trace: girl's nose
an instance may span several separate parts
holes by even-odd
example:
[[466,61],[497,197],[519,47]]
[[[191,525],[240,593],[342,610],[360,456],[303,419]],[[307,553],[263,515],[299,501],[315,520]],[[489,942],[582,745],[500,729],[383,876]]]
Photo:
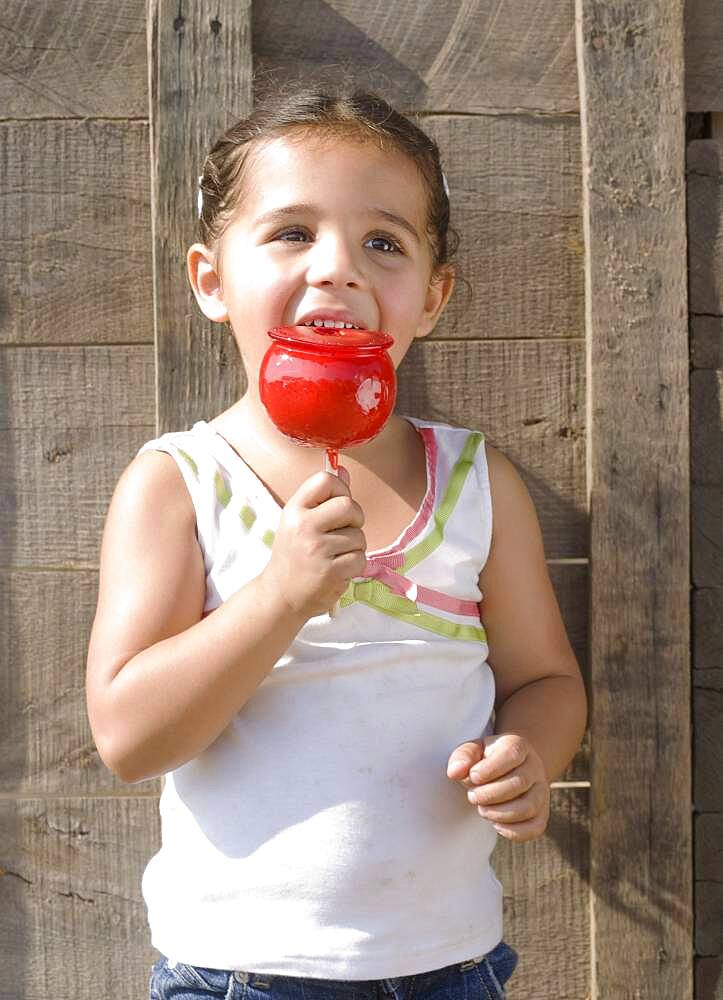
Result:
[[366,283],[361,256],[341,238],[331,237],[318,239],[313,248],[307,272],[307,279],[310,285],[364,288]]

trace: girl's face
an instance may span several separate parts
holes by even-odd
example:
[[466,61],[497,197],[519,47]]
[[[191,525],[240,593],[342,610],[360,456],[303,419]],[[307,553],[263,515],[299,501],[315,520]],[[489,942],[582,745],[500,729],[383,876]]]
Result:
[[426,194],[414,164],[399,152],[384,152],[370,142],[334,139],[306,140],[278,138],[255,151],[247,165],[242,199],[237,213],[222,237],[218,264],[209,248],[195,243],[188,251],[188,275],[201,309],[212,321],[230,321],[252,387],[256,385],[258,370],[270,342],[266,331],[275,326],[304,324],[316,319],[351,323],[356,326],[390,333],[396,341],[390,352],[395,365],[401,361],[414,338],[425,336],[433,327],[453,288],[452,277],[433,278],[433,261],[426,230]]

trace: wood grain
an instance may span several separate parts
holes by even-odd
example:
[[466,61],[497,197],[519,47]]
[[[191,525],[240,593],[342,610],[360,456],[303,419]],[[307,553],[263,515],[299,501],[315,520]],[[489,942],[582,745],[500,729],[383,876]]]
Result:
[[583,246],[580,179],[580,136],[578,119],[518,115],[496,116],[458,116],[436,115],[423,118],[419,124],[437,141],[449,184],[452,224],[461,238],[456,261],[461,278],[433,337],[474,338],[581,338],[584,330]]
[[687,109],[692,112],[699,111],[723,112],[723,20],[719,0],[685,0],[685,84]]
[[57,0],[4,0],[0,36],[0,103],[3,118],[147,118],[147,73],[145,0],[124,0],[123,4],[108,0],[76,0],[58,5]]
[[152,342],[152,275],[150,213],[150,184],[148,174],[148,125],[143,122],[77,121],[0,122],[0,170],[5,182],[0,204],[0,222],[4,243],[3,280],[0,292],[0,344],[60,344]]
[[[645,2],[577,0],[578,57],[583,117],[583,179],[587,270],[586,289],[589,358],[591,570],[590,610],[593,756],[592,781],[591,882],[594,929],[593,994],[598,1000],[678,1000],[692,997],[692,851],[690,823],[690,734],[688,424],[688,368],[682,0]],[[660,52],[666,52],[665,73],[661,73]]]
[[547,558],[577,558],[587,556],[587,523],[585,481],[585,457],[583,345],[578,342],[552,341],[424,341],[414,344],[399,369],[398,412],[482,429],[492,445],[500,448],[518,467],[533,499],[541,522]]
[[154,437],[154,367],[152,346],[131,345],[123,347],[5,348],[0,351],[0,462],[4,473],[0,483],[0,566],[65,567],[97,566],[105,514],[119,476],[143,442]]
[[160,793],[160,780],[131,786],[122,784],[102,763],[95,747],[86,714],[85,673],[88,640],[96,608],[98,584],[98,571],[33,570],[0,572],[0,616],[14,625],[0,634],[0,657],[3,663],[12,664],[14,668],[0,672],[0,791],[5,795],[108,795],[132,796]]
[[149,966],[159,956],[151,947],[140,886],[143,869],[160,842],[157,799],[149,798],[93,799],[83,798],[6,800],[0,802],[0,938],[3,942],[3,975],[0,981],[0,1000],[39,1000],[50,991],[80,1000],[109,996],[116,1000],[137,1000],[148,995]]
[[550,824],[543,838],[524,844],[512,844],[500,837],[492,857],[493,867],[504,889],[504,938],[519,952],[519,965],[507,987],[508,1000],[582,1000],[590,995],[590,968],[588,960],[590,931],[589,878],[589,789],[583,788],[553,789]]
[[723,588],[723,486],[699,486],[693,483],[691,493],[691,526],[692,540],[691,559],[693,584],[697,588]]
[[195,414],[212,409],[218,413],[239,396],[239,369],[224,362],[226,342],[198,310],[185,274],[186,249],[196,238],[196,195],[198,178],[208,149],[228,125],[251,110],[251,1],[218,0],[211,21],[205,5],[191,5],[182,15],[175,0],[148,0],[149,99],[152,128],[151,173],[153,193],[154,317],[158,372],[158,432],[189,426]]
[[575,58],[572,0],[526,3],[521,0],[498,0],[493,4],[478,0],[438,4],[430,0],[400,0],[392,7],[377,0],[360,3],[353,0],[298,0],[294,4],[258,0],[254,3],[253,44],[257,89],[298,80],[348,81],[361,88],[377,90],[402,109],[466,112],[537,110],[547,112],[575,112],[578,106]]
[[723,370],[692,371],[690,377],[691,407],[692,418],[691,449],[691,473],[693,482],[700,485],[719,486],[723,490],[723,466],[720,461],[723,454]]
[[723,203],[721,196],[720,148],[718,142],[711,140],[695,140],[688,144],[686,153],[689,283],[690,309],[692,313],[700,313],[723,316],[723,227],[720,222],[723,215]]
[[694,369],[706,369],[719,370],[723,369],[723,317],[698,315],[692,315],[691,320],[691,363]]

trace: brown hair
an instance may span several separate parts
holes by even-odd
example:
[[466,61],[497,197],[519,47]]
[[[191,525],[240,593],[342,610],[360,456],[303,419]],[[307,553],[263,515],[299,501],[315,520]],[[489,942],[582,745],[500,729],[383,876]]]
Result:
[[200,183],[202,207],[199,219],[199,240],[210,248],[218,244],[241,198],[245,166],[250,153],[259,143],[285,135],[292,131],[303,137],[317,131],[331,137],[340,135],[351,138],[376,141],[383,149],[385,140],[397,151],[409,157],[418,169],[427,193],[427,230],[436,271],[448,264],[458,242],[457,234],[449,226],[449,204],[437,145],[425,132],[377,95],[361,91],[333,92],[321,89],[305,89],[284,97],[271,95],[258,105],[250,117],[237,121],[216,142],[206,158]]

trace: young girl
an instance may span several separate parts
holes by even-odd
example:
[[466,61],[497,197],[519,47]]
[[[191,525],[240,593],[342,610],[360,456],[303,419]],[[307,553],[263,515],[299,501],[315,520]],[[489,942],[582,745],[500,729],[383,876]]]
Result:
[[151,973],[151,998],[412,998],[501,998],[518,956],[502,939],[502,888],[489,865],[497,834],[519,843],[542,835],[549,817],[549,783],[563,773],[581,741],[587,713],[584,690],[547,573],[539,526],[529,495],[512,464],[476,431],[394,414],[374,441],[345,451],[341,478],[321,470],[322,453],[281,437],[259,401],[258,371],[275,325],[349,325],[392,333],[394,364],[436,325],[454,287],[448,248],[449,205],[437,147],[418,127],[374,96],[309,93],[265,106],[231,128],[207,156],[201,184],[200,240],[187,253],[188,276],[201,311],[233,331],[248,377],[247,392],[223,414],[144,444],[120,478],[108,513],[102,545],[98,606],[88,654],[87,701],[94,736],[103,761],[126,783],[166,775],[161,800],[162,844],[142,878],[153,943],[162,954]]

